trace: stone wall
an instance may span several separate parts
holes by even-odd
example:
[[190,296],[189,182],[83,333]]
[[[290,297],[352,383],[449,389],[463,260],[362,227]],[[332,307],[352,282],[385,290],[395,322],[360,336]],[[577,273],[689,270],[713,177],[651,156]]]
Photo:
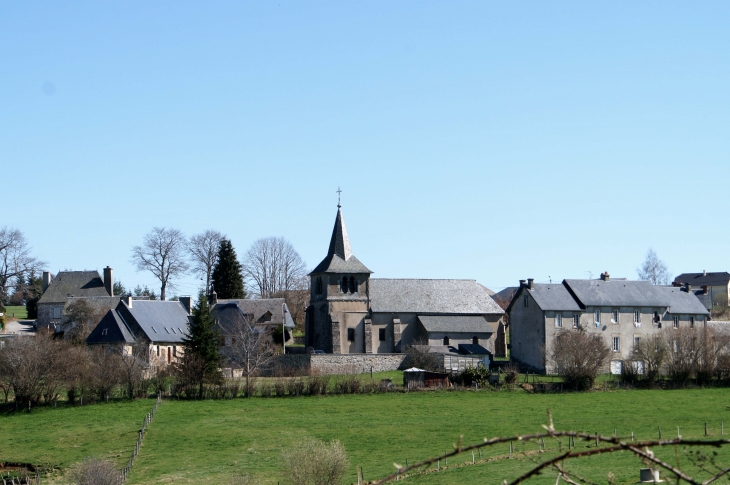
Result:
[[263,373],[267,375],[283,374],[288,375],[323,374],[327,375],[334,374],[356,374],[374,372],[397,370],[402,366],[406,354],[307,354],[301,355],[293,354],[279,355],[274,359]]

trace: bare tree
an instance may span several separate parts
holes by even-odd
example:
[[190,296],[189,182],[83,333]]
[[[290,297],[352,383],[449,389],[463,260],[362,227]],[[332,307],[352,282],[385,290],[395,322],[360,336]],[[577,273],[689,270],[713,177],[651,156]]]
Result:
[[604,369],[611,351],[600,336],[588,334],[583,328],[567,330],[562,330],[556,336],[551,359],[559,375],[563,376],[565,383],[574,388],[583,390],[592,388],[596,378],[600,371]]
[[146,344],[142,342],[136,342],[127,353],[122,349],[121,362],[121,378],[126,388],[126,391],[129,399],[144,396],[145,387],[143,377],[143,372],[148,366],[147,362],[148,356],[148,349]]
[[641,338],[637,345],[636,343],[632,350],[632,366],[634,362],[644,362],[644,377],[650,385],[654,384],[658,378],[667,355],[667,348],[665,340],[658,335],[645,338]]
[[244,257],[243,264],[244,277],[248,280],[250,287],[258,289],[258,297],[263,298],[270,298],[277,294],[297,289],[302,277],[306,276],[306,265],[294,248],[287,240],[281,237],[269,237],[256,240]]
[[298,329],[303,331],[306,309],[309,304],[310,293],[309,284],[309,279],[305,274],[294,282],[292,287],[288,290],[279,292],[272,295],[275,298],[284,298],[293,320],[294,320]]
[[132,257],[131,262],[136,265],[138,271],[148,270],[161,282],[161,291],[160,300],[165,301],[167,287],[174,288],[173,279],[184,274],[188,269],[188,265],[185,260],[186,239],[183,233],[176,229],[168,229],[155,226],[152,231],[146,235],[142,246],[134,246],[132,250]]
[[195,274],[205,278],[206,283],[205,287],[206,291],[206,295],[210,292],[211,274],[217,262],[220,242],[225,236],[219,232],[214,230],[206,230],[205,232],[191,236],[188,241],[187,248],[192,261],[192,270]]
[[439,354],[430,351],[430,347],[426,341],[420,339],[405,347],[404,352],[406,356],[403,365],[407,368],[415,367],[429,371],[439,372],[443,366],[443,357]]
[[638,276],[640,280],[650,281],[655,285],[666,285],[670,283],[671,276],[665,263],[659,259],[656,253],[653,249],[649,249],[644,262],[641,267],[637,269]]
[[86,458],[83,462],[79,464],[73,472],[72,475],[74,485],[121,485],[123,481],[120,471],[116,470],[113,463],[107,460],[100,458]]
[[225,339],[230,342],[230,346],[225,346],[224,350],[228,359],[233,367],[240,368],[245,379],[245,396],[250,397],[253,393],[252,380],[270,360],[274,354],[270,336],[265,329],[254,325],[250,318],[242,313],[239,308],[235,318],[223,332]]
[[31,248],[25,237],[19,230],[11,228],[3,227],[0,231],[0,304],[7,302],[7,292],[16,282],[22,282],[27,274],[40,271],[46,263],[39,260],[31,255]]
[[295,485],[332,485],[340,483],[349,465],[345,447],[337,440],[333,440],[329,443],[311,438],[306,438],[283,453],[285,467],[284,471],[287,477]]
[[75,299],[66,307],[65,312],[67,321],[65,335],[71,338],[74,343],[80,344],[85,343],[85,341],[93,329],[101,320],[104,317],[105,311],[100,311],[92,306],[86,299],[82,298]]

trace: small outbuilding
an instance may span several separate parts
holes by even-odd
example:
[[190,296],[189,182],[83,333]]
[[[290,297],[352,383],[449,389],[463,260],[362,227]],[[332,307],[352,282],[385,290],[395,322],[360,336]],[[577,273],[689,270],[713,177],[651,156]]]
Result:
[[411,389],[429,387],[443,388],[451,386],[448,376],[448,374],[429,371],[413,367],[404,371],[404,387],[407,389]]

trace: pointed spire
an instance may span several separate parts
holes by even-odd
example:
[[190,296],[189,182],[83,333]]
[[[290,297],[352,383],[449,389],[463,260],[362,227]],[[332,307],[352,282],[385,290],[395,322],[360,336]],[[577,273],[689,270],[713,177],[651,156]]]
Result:
[[341,206],[338,201],[338,208],[337,215],[327,256],[336,255],[346,261],[352,256],[352,252],[344,221],[341,210]]

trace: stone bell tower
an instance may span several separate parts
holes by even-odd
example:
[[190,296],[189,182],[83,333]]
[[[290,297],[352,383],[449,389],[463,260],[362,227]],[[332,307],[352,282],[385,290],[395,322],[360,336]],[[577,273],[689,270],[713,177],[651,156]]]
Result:
[[305,336],[306,346],[329,353],[365,353],[367,335],[366,326],[369,309],[369,277],[372,272],[355,257],[352,252],[343,217],[340,203],[338,202],[338,209],[327,255],[310,274],[310,303],[306,315]]

